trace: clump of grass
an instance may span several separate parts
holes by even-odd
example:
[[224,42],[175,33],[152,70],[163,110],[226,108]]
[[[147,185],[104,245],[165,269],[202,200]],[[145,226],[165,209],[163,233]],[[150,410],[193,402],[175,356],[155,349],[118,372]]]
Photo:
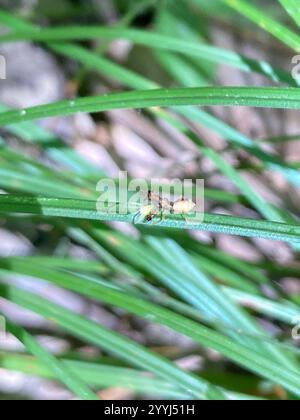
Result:
[[[286,242],[296,257],[300,239],[298,214],[287,206],[270,202],[244,178],[242,171],[204,141],[194,126],[195,122],[221,135],[232,154],[238,148],[249,157],[250,170],[255,170],[262,181],[268,180],[265,169],[283,177],[289,188],[300,188],[299,168],[239,131],[218,117],[213,109],[199,109],[205,106],[243,106],[294,109],[300,109],[299,83],[286,71],[267,61],[261,61],[212,45],[206,33],[199,30],[198,20],[210,24],[210,14],[225,10],[224,17],[234,24],[238,12],[277,38],[282,43],[298,52],[299,38],[292,26],[288,27],[285,11],[299,24],[298,8],[292,0],[278,1],[280,20],[246,1],[223,0],[202,8],[202,2],[194,0],[179,3],[147,1],[131,6],[115,26],[74,26],[71,15],[65,27],[41,27],[7,11],[0,11],[0,22],[9,32],[0,36],[0,42],[33,41],[52,52],[81,64],[83,78],[92,71],[117,83],[121,91],[99,96],[88,96],[20,110],[1,108],[0,125],[4,130],[0,148],[0,210],[8,226],[31,238],[24,228],[33,227],[37,232],[44,223],[63,240],[78,244],[94,256],[94,260],[78,260],[63,253],[42,255],[42,250],[35,246],[33,256],[12,256],[0,259],[0,297],[53,322],[65,332],[70,342],[75,338],[111,356],[109,363],[104,359],[90,360],[85,356],[56,358],[40,345],[30,329],[8,320],[8,331],[23,343],[28,354],[17,355],[3,349],[0,354],[0,367],[58,380],[82,400],[99,398],[94,392],[113,386],[126,388],[142,397],[153,395],[163,398],[186,399],[235,399],[278,398],[278,390],[288,398],[300,397],[299,352],[291,336],[300,307],[299,297],[284,289],[279,280],[284,275],[299,275],[298,267],[289,267],[266,258],[252,264],[219,249],[216,241],[208,245],[189,233],[190,229],[231,236],[237,235],[255,245],[257,238]],[[169,215],[158,223],[143,222],[135,226],[138,235],[135,239],[108,222],[117,221],[133,223],[135,216],[96,212],[95,186],[99,177],[106,177],[105,170],[101,173],[61,139],[40,126],[36,120],[79,113],[102,113],[115,109],[144,109],[156,127],[166,123],[195,147],[199,156],[205,156],[236,189],[233,193],[217,189],[207,189],[205,198],[219,206],[242,206],[252,218],[208,212],[202,222],[188,225],[177,215]],[[199,350],[212,349],[244,371],[242,379],[226,362],[218,366],[220,381],[209,368],[199,372],[189,372],[177,366],[168,354],[163,355],[144,345],[57,304],[39,292],[33,293],[10,282],[11,276],[25,276],[71,291],[84,299],[106,305],[115,315],[116,308],[152,323],[160,324],[191,339]],[[78,41],[104,39],[107,43],[120,38],[152,51],[155,62],[171,81],[168,86],[111,59],[105,53],[106,43],[100,53],[91,46],[82,46]],[[217,87],[213,76],[221,63],[248,74],[259,74],[275,86]],[[14,149],[5,139],[9,134],[34,146],[56,165],[50,166]],[[154,14],[151,29],[134,28],[135,18],[150,8]],[[280,341],[258,322],[257,316],[280,329]],[[261,381],[268,381],[271,387],[268,396],[261,392]],[[287,140],[283,134],[275,143]],[[118,11],[118,2],[113,2],[114,10]],[[142,372],[151,372],[152,376],[145,376]]]

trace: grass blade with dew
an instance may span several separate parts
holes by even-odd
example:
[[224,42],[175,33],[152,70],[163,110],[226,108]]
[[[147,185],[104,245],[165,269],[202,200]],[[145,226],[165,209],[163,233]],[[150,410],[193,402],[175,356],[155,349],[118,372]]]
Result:
[[[281,223],[242,218],[218,214],[205,214],[203,222],[198,223],[188,223],[178,216],[170,216],[159,223],[159,227],[167,227],[171,228],[199,230],[250,237],[262,238],[290,242],[300,242],[300,226],[285,223]],[[15,213],[34,214],[46,216],[53,216],[63,218],[73,218],[86,220],[119,221],[132,223],[134,218],[133,214],[124,215],[115,213],[103,212],[96,211],[96,201],[88,200],[58,199],[38,197],[34,198],[24,196],[0,195],[0,213],[5,214]],[[153,224],[141,221],[141,224],[148,226]]]
[[249,87],[201,87],[203,88],[161,89],[115,93],[99,96],[81,98],[73,100],[65,100],[50,104],[37,106],[15,111],[4,112],[0,114],[0,126],[4,126],[15,123],[59,116],[73,115],[80,112],[93,113],[108,111],[116,109],[138,109],[156,107],[174,107],[194,105],[199,106],[243,106],[260,107],[284,109],[300,109],[300,96],[299,89],[295,88],[271,88]]

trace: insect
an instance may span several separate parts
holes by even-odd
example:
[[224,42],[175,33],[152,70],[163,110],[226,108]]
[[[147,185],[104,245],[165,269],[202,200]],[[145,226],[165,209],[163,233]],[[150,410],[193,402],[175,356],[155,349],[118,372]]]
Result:
[[174,214],[180,214],[182,215],[190,213],[195,209],[196,205],[192,200],[186,199],[182,197],[182,198],[172,203],[172,209]]
[[138,217],[142,219],[142,221],[150,222],[160,213],[159,208],[159,207],[153,204],[149,204],[151,205],[147,205],[141,208],[137,215]]
[[154,191],[149,190],[147,194],[148,204],[141,208],[137,215],[144,221],[151,222],[156,216],[160,215],[162,220],[164,212],[169,212],[172,214],[186,215],[190,213],[195,209],[196,205],[192,200],[187,199],[183,197],[181,199],[174,201],[174,202],[162,197],[158,194],[153,192]]

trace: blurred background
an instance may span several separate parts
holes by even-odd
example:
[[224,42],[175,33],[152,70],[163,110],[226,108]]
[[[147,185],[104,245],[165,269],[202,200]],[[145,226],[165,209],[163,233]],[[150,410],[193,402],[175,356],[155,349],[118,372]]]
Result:
[[[210,197],[206,201],[206,211],[252,218],[261,217],[242,195],[242,191],[192,142],[164,120],[145,111],[119,110],[96,115],[80,114],[70,117],[58,117],[40,121],[39,125],[56,139],[60,139],[65,148],[73,150],[83,159],[92,174],[91,180],[97,180],[97,173],[116,178],[120,170],[127,170],[131,177],[204,178]],[[231,50],[258,60],[264,60],[291,72],[291,51],[263,31],[255,31],[249,21],[221,7],[214,1],[199,2],[162,0],[158,1],[104,0],[0,0],[0,7],[41,26],[70,25],[104,25],[136,28],[163,33],[181,39],[203,42]],[[149,322],[49,284],[40,283],[29,277],[12,275],[10,281],[67,307],[168,357],[191,372],[203,371],[222,383],[220,372],[228,372],[233,389],[243,388],[245,392],[280,398],[287,397],[282,389],[266,389],[253,377],[226,362],[223,357],[215,352],[201,349],[190,339],[162,326]],[[117,79],[83,67],[77,62],[58,54],[41,44],[30,42],[0,44],[0,52],[7,60],[7,79],[0,82],[0,103],[8,107],[22,108],[80,96],[98,95],[130,88]],[[85,47],[165,87],[218,85],[273,86],[273,82],[261,75],[242,72],[238,69],[167,52],[157,51],[122,40],[109,42],[104,40],[79,42]],[[199,249],[217,250],[230,258],[261,270],[271,283],[262,291],[271,298],[278,293],[287,296],[300,296],[300,266],[294,250],[285,243],[260,239],[248,239],[219,234],[192,232],[190,236]],[[0,256],[47,256],[101,262],[99,255],[82,241],[60,229],[60,225],[29,219],[2,217],[0,221]],[[216,107],[210,111],[213,115],[260,144],[265,151],[277,154],[285,161],[299,166],[300,145],[299,141],[300,127],[298,111],[256,109],[244,107],[226,108]],[[241,173],[249,184],[268,201],[299,216],[299,190],[290,185],[278,172],[263,170],[260,161],[245,151],[234,147],[220,134],[195,120],[191,125],[207,146],[218,152],[230,165]],[[1,309],[15,322],[31,330],[44,346],[56,355],[80,355],[93,359],[108,356],[94,347],[69,337],[39,316],[1,299]],[[49,399],[71,399],[71,393],[58,383],[22,372],[13,371],[2,366],[0,370],[0,395],[4,398]],[[15,131],[0,129],[1,137],[9,148],[60,173],[71,170],[55,148],[44,149],[39,142],[27,142]],[[12,161],[0,155],[2,191],[26,192],[19,169],[14,174]],[[111,386],[98,391],[106,399],[152,398],[153,393],[141,395],[124,387]],[[257,316],[261,325],[275,338],[290,334],[287,327],[265,316]],[[261,8],[286,22],[288,18],[274,1],[259,1]],[[15,354],[24,351],[22,346],[13,336],[1,342],[1,350]],[[113,224],[114,228],[138,240],[139,232],[129,224]],[[228,283],[233,276],[221,270],[210,274],[218,284]],[[108,267],[104,263],[102,276],[108,275]],[[293,136],[281,142],[282,136]]]

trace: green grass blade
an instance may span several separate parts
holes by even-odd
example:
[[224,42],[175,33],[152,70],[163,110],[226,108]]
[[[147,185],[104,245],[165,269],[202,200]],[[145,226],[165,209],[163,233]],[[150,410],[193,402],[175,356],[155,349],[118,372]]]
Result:
[[[181,229],[195,229],[206,231],[250,237],[256,237],[274,240],[280,240],[290,242],[300,242],[300,227],[296,225],[248,219],[224,215],[206,214],[202,223],[191,223],[187,224],[180,216],[171,215],[159,223],[159,227],[167,227]],[[6,195],[0,195],[0,212],[4,214],[17,213],[24,213],[58,217],[63,218],[70,218],[109,221],[120,221],[132,223],[134,214],[124,215],[99,212],[96,211],[96,201],[65,199],[46,198],[38,197],[35,198]],[[152,225],[148,223],[140,223],[150,227]]]
[[80,380],[76,374],[72,371],[62,362],[57,359],[40,345],[33,337],[22,328],[19,327],[8,320],[7,319],[6,325],[7,331],[14,335],[16,337],[24,344],[25,348],[38,358],[49,369],[52,374],[69,388],[72,392],[83,400],[99,400],[99,398]]
[[[82,168],[78,167],[76,172],[58,172],[18,153],[0,143],[0,161],[2,165],[0,181],[0,186],[10,192],[24,192],[36,195],[42,195],[46,194],[50,197],[74,198],[91,197],[95,196],[95,185],[103,175],[101,172],[94,176],[85,172],[82,174]],[[218,200],[218,202],[247,204],[247,201],[240,195],[217,189],[206,188],[204,192],[206,200]],[[191,188],[191,193],[196,194],[195,188]],[[59,154],[57,161],[63,163]],[[52,152],[50,157],[54,158]],[[119,180],[115,179],[117,184]],[[35,124],[33,123],[24,123],[27,124]]]
[[273,318],[292,326],[294,326],[294,321],[299,315],[300,311],[299,307],[288,302],[275,302],[272,300],[240,291],[236,289],[228,288],[224,288],[225,293],[231,296],[234,300],[238,302],[242,305],[251,308],[257,312]]
[[[181,108],[177,110],[190,120],[192,119],[201,123],[215,131],[227,140],[229,144],[245,149],[246,151],[260,159],[265,167],[274,171],[278,171],[292,184],[298,187],[300,186],[300,173],[295,168],[291,167],[284,162],[277,156],[267,153],[263,150],[252,140],[245,135],[239,132],[214,116],[202,110],[189,107],[187,108]],[[160,62],[172,77],[182,86],[189,86],[190,80],[186,72],[179,70],[177,64],[178,58],[174,55],[163,52],[157,55]],[[273,221],[277,219],[277,217],[272,217]],[[201,86],[201,80],[197,85]],[[246,188],[241,190],[246,191],[249,187]],[[275,211],[273,210],[268,214],[271,214]],[[187,62],[185,66],[189,66]],[[261,199],[257,201],[261,203]]]
[[[89,276],[57,271],[57,266],[51,264],[52,260],[48,258],[48,264],[45,257],[9,257],[0,260],[0,265],[1,273],[6,274],[12,273],[22,275],[39,278],[56,284],[57,285],[85,295],[110,304],[112,301],[106,298],[107,292],[125,292],[125,294],[140,300],[148,300],[149,296],[140,293],[134,288],[127,289],[125,282],[117,283],[112,279],[109,281],[103,280],[98,276]],[[258,344],[270,343],[276,348],[289,350],[293,353],[299,353],[295,348],[276,341],[272,338],[266,335],[262,329],[253,328],[256,323],[246,323],[243,321],[244,315],[241,311],[237,315],[242,319],[237,322],[233,323],[231,327],[225,323],[225,318],[221,313],[219,318],[211,318],[206,316],[200,311],[192,309],[186,312],[185,317],[206,323],[222,331],[227,331],[230,336],[232,332],[239,335],[242,340],[243,337],[255,340],[255,350],[258,351]],[[287,323],[293,326],[293,319],[299,312],[299,307],[285,302],[276,303],[260,296],[242,292],[236,289],[223,287],[222,291],[234,301],[246,307],[252,308],[259,313],[268,315]],[[180,311],[183,309],[184,304],[171,298],[159,291],[152,294],[149,288],[149,295],[151,295],[156,303],[168,304],[171,299],[174,304],[173,309]],[[181,271],[178,275],[187,283],[188,279]],[[62,264],[59,259],[59,267],[65,268]],[[298,370],[296,365],[289,368]],[[200,295],[195,288],[195,296]],[[219,293],[222,300],[222,298],[221,288]],[[174,286],[174,292],[178,292]],[[223,295],[223,301],[227,296]],[[156,307],[152,304],[152,309]],[[133,312],[139,315],[139,312]]]
[[[93,287],[93,296],[97,296],[101,300],[126,309],[139,315],[163,324],[183,334],[187,335],[203,346],[217,350],[230,359],[258,374],[271,380],[279,383],[288,389],[296,395],[300,395],[300,379],[298,374],[269,360],[253,350],[232,342],[232,341],[221,334],[217,333],[181,316],[149,303],[110,289],[105,290],[99,285]],[[28,308],[28,303],[36,312],[46,314],[49,304],[41,298],[38,303],[35,296],[15,288],[8,286],[3,291],[3,287],[0,286],[1,294],[5,296],[8,293],[9,298],[14,302]],[[79,285],[79,279],[72,278],[72,283],[76,289]],[[87,294],[91,294],[92,286],[85,288]],[[59,319],[55,318],[59,325],[62,321],[62,315]],[[58,279],[58,274],[54,277]]]
[[195,135],[191,134],[191,137],[194,141],[199,147],[204,156],[207,156],[219,169],[229,179],[233,182],[244,195],[256,210],[263,216],[268,220],[281,222],[285,221],[277,210],[266,201],[243,177],[243,176],[228,163],[223,158],[222,156],[211,148],[205,146],[203,142],[199,139]]
[[[88,162],[73,149],[67,146],[62,139],[58,138],[54,135],[42,127],[31,122],[23,122],[25,123],[14,124],[7,126],[6,129],[10,132],[19,137],[24,141],[29,142],[44,148],[46,153],[48,154],[50,158],[55,160],[60,164],[75,171],[80,175],[85,175],[87,176],[94,175],[98,177],[102,173],[100,169],[95,167],[91,162]],[[8,110],[6,106],[0,104],[0,111],[4,112]]]
[[[119,366],[122,359],[127,367],[105,366],[100,377],[105,357],[99,358],[91,364],[55,358],[30,347],[30,334],[28,350],[37,356],[32,358],[40,376],[64,382],[62,368],[66,367],[71,387],[79,386],[82,397],[88,386],[94,389],[116,385],[132,378],[135,390],[140,383],[140,394],[157,386],[157,397],[205,399],[252,399],[249,395],[237,394],[231,391],[264,393],[266,383],[270,397],[300,398],[299,351],[290,336],[299,312],[300,299],[289,286],[299,274],[293,252],[300,247],[300,230],[294,190],[288,190],[286,180],[293,186],[300,186],[300,162],[293,163],[281,152],[287,145],[265,145],[242,134],[222,121],[228,114],[225,108],[220,119],[211,111],[200,109],[205,106],[250,106],[300,110],[299,79],[265,61],[258,61],[204,43],[228,29],[239,33],[239,19],[249,28],[254,28],[229,3],[244,8],[242,13],[290,46],[300,38],[289,23],[279,2],[296,21],[293,0],[279,0],[274,8],[245,0],[211,0],[207,6],[198,0],[179,2],[160,1],[146,14],[151,24],[142,30],[124,28],[150,0],[131,2],[113,0],[112,5],[119,22],[111,26],[68,26],[74,22],[84,22],[79,16],[61,21],[65,27],[50,28],[38,26],[0,9],[0,24],[9,30],[0,34],[0,40],[40,42],[54,54],[73,60],[78,96],[94,94],[94,83],[90,83],[89,75],[106,80],[105,91],[121,92],[93,97],[85,97],[13,111],[0,105],[0,176],[0,213],[3,217],[2,228],[26,242],[34,256],[0,258],[0,296],[53,322],[54,336],[62,329],[86,345],[91,345],[115,356],[109,363]],[[114,109],[146,109],[145,115],[135,117],[163,133],[164,149],[171,145],[175,163],[177,151],[189,147],[194,177],[198,168],[210,185],[218,184],[221,176],[224,188],[238,187],[242,196],[208,189],[204,198],[210,198],[209,211],[201,222],[189,223],[183,216],[164,214],[150,222],[137,223],[141,203],[136,203],[136,214],[123,214],[97,211],[95,184],[107,175],[83,160],[70,143],[44,130],[36,120],[57,116],[109,111]],[[67,289],[85,301],[105,306],[108,312],[129,314],[130,318],[144,318],[140,322],[157,323],[187,337],[199,351],[204,352],[207,365],[196,374],[185,371],[172,362],[149,349],[150,343],[140,345],[116,332],[49,301],[44,291],[34,294],[10,284],[15,276],[17,284],[50,285],[58,290]],[[225,66],[266,76],[272,81],[281,84],[278,88],[213,86],[219,65]],[[227,145],[226,156],[237,156],[238,166],[233,167],[214,150],[214,142],[203,140],[196,133],[205,131],[207,127],[220,135]],[[241,251],[259,254],[262,260],[249,263],[220,251],[233,241],[228,235],[243,236]],[[133,51],[127,55],[128,68],[110,59],[110,42],[123,38]],[[265,200],[254,183],[249,186],[242,176],[243,171],[254,172],[270,193],[281,182],[279,197]],[[277,262],[281,246],[290,256],[285,266]],[[142,128],[126,118],[129,129],[144,138]],[[105,127],[116,122],[119,114],[108,112]],[[220,361],[211,368],[210,348],[218,353]],[[34,20],[53,24],[57,19],[41,19],[39,8]],[[14,365],[25,369],[26,356],[21,355]],[[261,242],[255,238],[285,241],[289,245]],[[141,57],[148,57],[156,69],[146,67]],[[224,240],[214,235],[200,235],[198,231],[227,235]],[[14,361],[6,353],[4,362],[13,369]],[[227,215],[237,211],[250,219]],[[175,344],[177,354],[185,354],[182,346]],[[264,124],[266,130],[276,131],[278,127]],[[128,363],[144,371],[128,370]],[[86,43],[71,44],[70,40],[90,41]],[[131,227],[109,222],[133,223]],[[234,368],[243,369],[245,373],[235,374]],[[150,145],[156,151],[156,137]],[[237,155],[236,148],[243,150],[243,156]],[[25,141],[30,143],[22,156]],[[281,341],[272,335],[273,327]],[[122,207],[117,193],[117,208]],[[272,179],[264,170],[272,170]],[[71,353],[65,358],[80,357]],[[20,336],[28,333],[19,328]],[[104,116],[96,115],[95,123]],[[164,81],[170,89],[162,89]],[[165,385],[166,395],[159,389]],[[140,75],[131,68],[139,68]]]
[[74,27],[49,29],[29,27],[27,23],[21,22],[20,24],[1,10],[0,17],[1,22],[18,31],[17,33],[9,34],[0,36],[0,42],[11,42],[20,40],[41,41],[49,43],[60,41],[81,40],[102,38],[111,40],[120,39],[125,39],[136,44],[142,45],[146,47],[160,49],[175,52],[215,63],[224,64],[235,67],[247,72],[257,72],[266,76],[277,82],[281,81],[295,86],[296,82],[288,73],[281,69],[274,68],[267,62],[261,62],[244,57],[236,53],[230,51],[191,41],[187,43],[179,39],[159,34],[132,29],[113,28],[101,27]]
[[294,20],[298,25],[299,27],[300,25],[300,15],[299,4],[298,0],[279,0],[279,1],[286,10],[288,13]]
[[[198,292],[203,293],[207,302],[211,299],[217,306],[216,311],[220,311],[221,317],[226,324],[237,330],[241,329],[247,331],[251,334],[255,334],[264,335],[264,332],[246,312],[234,303],[231,299],[227,299],[222,290],[211,279],[204,275],[201,269],[196,267],[186,251],[174,241],[169,239],[161,240],[153,237],[149,239],[150,243],[164,258],[171,265],[173,261],[177,261],[176,271],[178,272],[178,276],[188,282],[194,282],[198,287]],[[233,334],[232,337],[238,342],[253,349],[258,352],[269,353],[274,360],[279,362],[291,369],[298,369],[298,365],[288,359],[284,353],[271,346],[251,341],[246,337],[242,337]]]
[[[2,166],[0,169],[0,176],[1,178],[0,183],[2,187],[8,190],[12,190],[15,188],[19,191],[23,191],[28,193],[40,195],[47,190],[47,195],[52,196],[60,197],[62,198],[66,197],[75,198],[82,196],[79,188],[75,188],[67,183],[57,180],[52,180],[47,177],[30,174],[25,174],[21,172],[17,172],[15,167],[7,168]],[[87,193],[86,196],[91,198],[92,194]]]
[[194,261],[197,266],[206,273],[211,276],[215,279],[217,279],[224,284],[237,288],[243,291],[256,294],[259,293],[259,288],[251,281],[247,278],[245,274],[241,275],[235,271],[227,267],[221,263],[216,261],[212,261],[211,259],[206,257],[199,253],[200,254],[195,255]]
[[267,169],[279,172],[293,185],[299,188],[300,186],[300,174],[298,170],[282,160],[279,156],[265,152],[260,146],[251,139],[217,118],[201,109],[199,109],[188,107],[188,109],[183,108],[179,111],[185,115],[188,114],[190,119],[192,119],[201,123],[212,129],[223,137],[231,144],[236,147],[242,148],[259,159]]
[[21,110],[4,112],[0,114],[0,126],[5,126],[14,123],[58,116],[73,115],[80,112],[93,113],[108,111],[116,109],[136,109],[156,107],[170,107],[194,105],[201,106],[240,106],[267,107],[283,109],[300,109],[300,93],[298,88],[270,88],[248,87],[203,87],[201,88],[161,89],[116,93],[99,96],[82,98],[74,100],[66,100],[50,104],[33,107]]
[[[50,47],[56,51],[81,62],[86,67],[94,69],[101,73],[113,77],[117,80],[132,88],[139,89],[153,88],[158,87],[156,83],[144,78],[139,75],[89,51],[79,46],[68,44],[51,44]],[[203,111],[192,109],[187,110],[189,116],[195,113],[195,118],[202,123],[210,127],[231,141],[247,149],[266,164],[271,169],[280,171],[293,185],[300,186],[300,177],[299,172],[292,168],[287,167],[276,157],[271,156],[261,150],[249,139],[232,128],[219,121],[214,117],[207,114]],[[15,17],[7,16],[7,24],[14,29],[32,28],[32,25]],[[177,67],[176,62],[169,66],[173,72]],[[176,57],[169,56],[169,59],[175,59]]]
[[269,16],[261,10],[250,4],[249,2],[241,0],[221,0],[229,6],[243,15],[252,21],[266,31],[270,33],[279,40],[298,52],[300,52],[300,36],[277,21]]
[[97,261],[93,260],[85,260],[70,258],[62,258],[53,256],[52,255],[50,259],[48,256],[31,256],[30,259],[33,264],[37,264],[50,267],[51,268],[69,270],[79,271],[84,271],[96,273],[101,275],[106,274],[109,272],[105,265]]
[[159,377],[172,382],[177,386],[179,385],[182,389],[195,399],[220,399],[224,396],[219,390],[200,378],[186,372],[164,358],[126,338],[121,335],[103,327],[96,323],[88,320],[37,296],[15,287],[0,285],[0,294],[4,297],[21,306],[40,314],[40,315],[55,322],[74,336],[91,343],[103,349],[109,353],[117,356],[135,366],[145,369],[154,373]]
[[103,73],[114,77],[117,81],[136,89],[154,89],[158,87],[156,83],[151,81],[140,75],[128,69],[126,69],[101,56],[89,51],[83,47],[71,44],[62,44],[50,43],[49,46],[55,52],[80,62],[88,69],[101,69],[101,73]]
[[268,278],[261,268],[252,263],[252,264],[236,257],[214,248],[206,246],[202,244],[197,244],[194,250],[198,253],[195,256],[197,259],[198,255],[210,257],[208,258],[214,263],[221,264],[224,268],[228,267],[238,274],[250,279],[252,283],[257,284],[263,285],[268,283]]
[[[149,395],[174,399],[189,398],[189,394],[184,395],[184,391],[169,382],[150,377],[138,370],[121,367],[107,365],[100,363],[94,363],[74,360],[62,359],[63,363],[73,372],[75,373],[88,385],[94,388],[105,388],[114,387],[123,388],[142,396]],[[0,353],[0,368],[12,371],[22,372],[28,375],[38,376],[49,379],[57,379],[57,376],[44,364],[37,359],[26,355],[10,354],[9,353],[3,354]]]
[[[70,369],[75,371],[89,386],[96,387],[118,387],[130,390],[139,395],[148,395],[162,397],[169,399],[189,399],[190,395],[181,390],[180,387],[166,381],[152,377],[138,370],[99,363],[95,363],[82,361],[63,359],[64,362]],[[7,353],[0,354],[0,368],[9,370],[22,372],[26,374],[39,376],[50,379],[55,379],[49,369],[32,357],[26,355],[22,355]],[[228,391],[227,394],[230,399],[239,400],[262,400],[252,395],[247,395]]]

